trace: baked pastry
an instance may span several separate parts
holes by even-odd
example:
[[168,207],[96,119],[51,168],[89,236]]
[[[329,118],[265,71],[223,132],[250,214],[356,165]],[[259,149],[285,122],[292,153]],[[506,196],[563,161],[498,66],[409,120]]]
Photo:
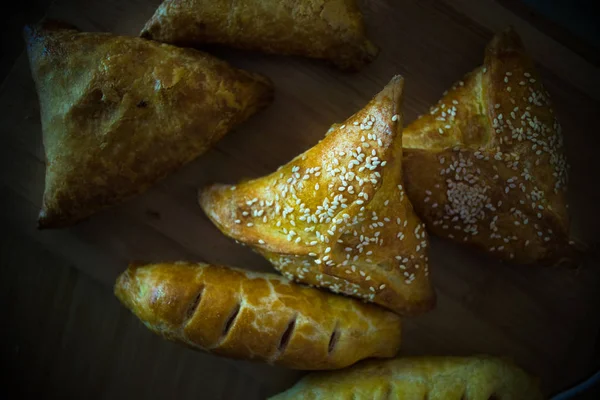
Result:
[[425,357],[403,358],[391,360],[364,362],[343,371],[312,373],[302,379],[292,388],[271,398],[271,400],[313,400],[328,399],[381,400],[388,399],[475,400],[541,400],[543,397],[535,381],[517,366],[501,359],[483,356],[476,357]]
[[270,175],[235,185],[213,185],[200,193],[200,203],[205,212],[223,233],[253,248],[266,257],[287,278],[374,302],[401,314],[414,314],[432,308],[435,298],[429,279],[427,249],[428,241],[424,226],[415,214],[402,186],[401,104],[403,79],[397,75],[370,103],[342,124],[334,124],[323,140]]
[[342,69],[357,70],[376,57],[378,50],[366,37],[361,13],[354,0],[238,0],[234,2],[227,0],[165,0],[146,24],[141,33],[143,37],[163,42],[185,45],[217,44],[270,53],[302,56],[327,60]]
[[167,338],[187,345],[195,349],[207,351],[222,356],[267,362],[291,368],[311,370],[343,368],[367,357],[393,357],[400,346],[401,324],[399,317],[381,308],[293,283],[275,274],[259,273],[205,264],[173,263],[169,264],[153,264],[140,267],[132,266],[118,278],[115,288],[116,296],[153,331]]
[[452,87],[432,109],[407,127],[403,135],[405,181],[408,195],[419,215],[434,234],[477,247],[497,257],[521,263],[545,262],[555,263],[571,256],[566,200],[567,168],[560,127],[550,103],[550,98],[524,49],[520,38],[511,28],[494,37],[487,47],[483,66],[476,69]]
[[104,208],[143,191],[159,179],[195,158],[232,128],[269,103],[272,97],[272,86],[269,80],[259,75],[239,70],[209,55],[190,49],[182,49],[138,38],[116,36],[106,33],[83,33],[64,23],[48,22],[43,25],[25,27],[25,36],[31,69],[38,91],[47,164],[45,193],[38,224],[43,228],[55,228],[70,225]]

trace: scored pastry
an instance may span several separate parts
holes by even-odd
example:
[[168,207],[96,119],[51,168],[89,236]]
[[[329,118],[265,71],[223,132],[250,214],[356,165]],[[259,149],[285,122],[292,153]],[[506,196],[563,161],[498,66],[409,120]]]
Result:
[[25,27],[25,36],[31,69],[39,97],[43,135],[47,161],[46,184],[39,224],[43,229],[67,226],[125,198],[143,191],[155,182],[202,153],[229,130],[269,103],[272,97],[271,82],[262,76],[233,68],[226,63],[206,54],[190,49],[182,49],[138,38],[116,36],[106,33],[83,33],[63,23],[49,22],[43,25]]
[[435,297],[429,279],[427,249],[428,241],[424,226],[415,214],[402,186],[401,102],[404,80],[398,75],[366,106],[342,124],[334,124],[323,140],[270,175],[236,185],[213,185],[200,193],[200,203],[205,212],[224,234],[252,247],[264,256],[288,278],[374,302],[401,314],[413,314],[432,308]]
[[403,134],[404,160],[403,166],[407,192],[417,212],[432,233],[480,248],[498,257],[520,263],[546,262],[556,263],[572,256],[569,240],[569,223],[566,207],[567,164],[563,150],[561,129],[550,103],[550,98],[515,32],[510,29],[495,36],[486,49],[484,65],[476,69],[452,87],[430,111],[407,127]]
[[354,0],[240,0],[233,2],[226,0],[164,0],[140,33],[144,37],[163,42],[188,45],[218,44],[270,53],[302,56],[327,60],[342,69],[357,70],[376,57],[378,50],[366,37],[361,13]]
[[144,266],[132,266],[118,278],[115,288],[116,296],[153,331],[168,339],[185,344],[195,349],[207,351],[222,356],[267,362],[291,368],[309,370],[342,368],[366,357],[392,357],[398,352],[401,335],[401,322],[398,316],[381,308],[293,283],[278,275],[253,272],[219,266],[178,262],[170,264],[152,264]]
[[368,400],[402,399],[477,400],[541,400],[543,397],[536,382],[517,366],[501,359],[484,356],[475,357],[424,357],[404,358],[382,361],[367,361],[341,371],[312,373],[303,378],[293,388],[271,398],[271,400],[303,399],[308,400],[343,399]]

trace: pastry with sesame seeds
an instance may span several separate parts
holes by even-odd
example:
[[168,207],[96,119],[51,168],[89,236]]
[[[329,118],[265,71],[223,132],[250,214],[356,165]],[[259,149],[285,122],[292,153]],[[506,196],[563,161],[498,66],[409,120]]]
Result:
[[323,140],[270,175],[235,185],[214,185],[200,192],[200,204],[208,216],[224,234],[252,247],[270,261],[282,274],[291,279],[376,303],[404,315],[419,313],[433,308],[435,297],[429,278],[428,255],[428,239],[424,224],[416,216],[402,186],[402,147],[400,110],[403,88],[403,78],[397,75],[370,103],[342,124],[334,124]]
[[158,8],[153,16],[145,25],[141,33],[142,37],[173,44],[189,46],[199,46],[207,44],[215,44],[268,53],[294,55],[326,60],[342,70],[358,70],[378,56],[378,49],[366,38],[362,14],[355,0],[238,0],[233,3],[229,0],[165,0]]
[[566,199],[567,167],[561,129],[546,91],[516,31],[509,29],[493,37],[486,50],[484,64],[453,86],[431,110],[408,126],[403,133],[404,160],[403,165],[407,193],[419,215],[433,234],[478,248],[502,259],[519,263],[570,264],[576,260],[576,252],[570,241]]
[[319,370],[343,368],[365,358],[384,358],[396,356],[401,340],[401,319],[396,314],[371,304],[366,304],[354,299],[342,297],[292,282],[280,275],[247,271],[221,266],[198,263],[177,262],[131,266],[117,279],[114,290],[117,297],[152,331],[166,338],[199,350],[226,357],[256,361],[302,370]]
[[31,71],[37,88],[41,112],[41,120],[47,165],[43,205],[39,217],[39,228],[58,228],[71,225],[103,209],[144,191],[154,183],[201,154],[230,130],[270,103],[272,96],[272,83],[261,75],[239,70],[216,58],[192,49],[183,49],[134,37],[115,36],[111,34],[81,32],[67,24],[47,21],[42,25],[25,27],[25,36]]
[[540,400],[544,398],[537,381],[511,362],[499,358],[487,356],[459,357],[431,357],[411,357],[377,361],[364,361],[350,368],[339,371],[312,373],[303,378],[292,388],[271,398],[271,400],[306,399],[316,400],[337,399],[370,400],[404,399],[475,400]]

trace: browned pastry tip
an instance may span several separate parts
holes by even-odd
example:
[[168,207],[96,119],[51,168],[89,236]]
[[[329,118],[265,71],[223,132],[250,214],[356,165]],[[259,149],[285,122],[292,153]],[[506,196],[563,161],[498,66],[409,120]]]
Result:
[[502,359],[486,356],[472,357],[412,357],[381,361],[365,361],[345,370],[309,374],[290,389],[270,399],[275,400],[301,399],[310,400],[342,399],[365,400],[405,399],[476,400],[540,400],[544,398],[536,381],[514,364]]
[[550,96],[543,86],[540,78],[517,33],[510,28],[493,38],[486,48],[484,64],[455,84],[429,112],[413,122],[405,129],[403,139],[405,180],[408,194],[417,212],[432,233],[483,250],[496,257],[523,264],[537,263],[552,264],[576,261],[580,256],[570,239],[566,197],[567,163],[563,147],[562,131],[551,105]]
[[404,192],[402,177],[402,118],[400,111],[404,83],[402,77],[396,76],[361,110],[342,123],[332,125],[323,140],[270,175],[233,185],[213,185],[200,192],[199,203],[207,215],[222,232],[240,242],[249,245],[269,260],[282,274],[291,279],[376,303],[402,315],[414,315],[431,309],[435,303],[435,294],[430,283],[427,251],[428,241],[424,226],[415,214]]
[[219,266],[179,262],[132,266],[119,277],[115,285],[115,294],[149,329],[168,339],[179,342],[197,350],[201,350],[227,357],[261,361],[296,369],[316,370],[343,368],[367,357],[392,357],[398,352],[401,335],[400,317],[381,308],[293,283],[278,275],[252,272]]
[[355,0],[239,0],[233,3],[228,0],[165,0],[140,32],[142,37],[163,42],[189,46],[199,46],[205,44],[218,44],[268,53],[295,55],[327,60],[341,69],[355,71],[360,69],[375,58],[380,50],[366,38],[362,15]]
[[47,162],[44,198],[39,220],[40,228],[57,228],[71,225],[98,211],[144,191],[154,183],[200,155],[231,129],[271,102],[273,94],[271,82],[263,76],[233,68],[223,61],[192,49],[183,49],[138,38],[118,36],[106,33],[82,33],[70,25],[55,21],[47,21],[39,25],[27,26],[24,30],[31,70],[39,97],[44,144]]

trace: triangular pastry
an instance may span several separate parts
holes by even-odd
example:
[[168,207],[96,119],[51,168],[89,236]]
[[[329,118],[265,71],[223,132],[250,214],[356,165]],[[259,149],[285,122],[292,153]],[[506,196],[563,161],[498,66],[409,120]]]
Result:
[[176,262],[131,267],[118,278],[115,287],[115,294],[150,330],[166,338],[196,349],[222,356],[264,362],[296,369],[313,370],[342,368],[368,357],[392,357],[397,353],[401,339],[401,319],[393,313],[376,306],[293,283],[278,274],[260,273],[213,265]]
[[270,175],[236,185],[215,185],[201,192],[200,203],[205,212],[223,233],[254,248],[268,259],[278,270],[291,279],[374,302],[401,314],[414,314],[431,308],[434,303],[434,294],[430,284],[427,253],[428,241],[424,226],[415,214],[402,186],[401,106],[403,79],[397,76],[366,106],[343,123],[333,125],[323,140]]
[[497,400],[540,400],[544,398],[536,381],[513,363],[497,358],[484,356],[474,357],[412,357],[381,361],[366,361],[349,368],[339,371],[311,373],[302,379],[294,386],[288,390],[271,398],[271,400],[306,399],[318,400],[339,399],[371,400],[380,399]]
[[327,60],[342,69],[357,70],[374,59],[378,52],[377,48],[366,38],[362,15],[354,0],[238,0],[234,2],[227,0],[164,0],[140,33],[144,37],[163,42],[187,45],[218,44],[270,53],[302,56]]
[[476,69],[452,87],[432,109],[407,127],[403,135],[405,181],[408,194],[417,212],[432,233],[482,249],[497,257],[521,263],[543,262],[555,263],[570,255],[569,230],[566,202],[567,166],[560,127],[550,103],[550,98],[515,32],[510,29],[495,36],[486,49],[484,65]]
[[195,158],[232,128],[269,103],[272,96],[271,82],[262,76],[233,68],[226,63],[206,54],[190,49],[182,49],[134,37],[122,37],[104,33],[82,33],[62,23],[47,23],[42,26],[26,27],[25,35],[32,74],[38,90],[47,167],[43,206],[39,219],[40,228],[54,228],[70,225],[104,208],[145,190],[158,180]]

